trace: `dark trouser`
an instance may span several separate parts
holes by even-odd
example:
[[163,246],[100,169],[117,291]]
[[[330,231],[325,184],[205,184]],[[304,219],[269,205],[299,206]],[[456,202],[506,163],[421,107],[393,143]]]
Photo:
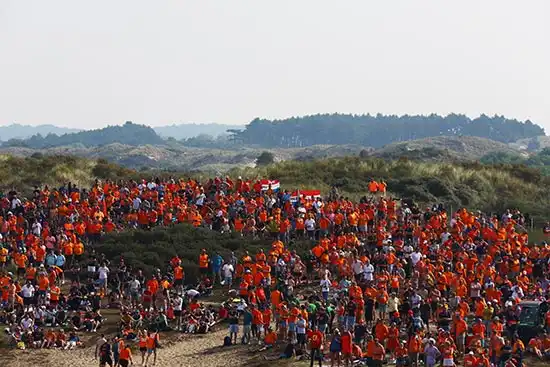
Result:
[[311,353],[311,358],[310,367],[313,367],[315,359],[318,358],[319,364],[320,367],[322,367],[322,359],[321,354],[319,349],[312,349],[310,353]]

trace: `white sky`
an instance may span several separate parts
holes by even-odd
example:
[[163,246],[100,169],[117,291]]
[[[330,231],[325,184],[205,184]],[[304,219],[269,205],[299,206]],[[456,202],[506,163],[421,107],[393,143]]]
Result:
[[210,0],[197,1],[103,0],[88,1],[62,0],[0,0],[0,125],[16,122],[26,124],[52,123],[62,126],[93,128],[130,120],[155,126],[181,122],[247,123],[255,117],[275,118],[327,112],[400,114],[461,113],[473,116],[483,113],[531,120],[543,126],[550,134],[550,0],[464,0],[460,1],[422,0],[369,1],[287,0],[268,1]]

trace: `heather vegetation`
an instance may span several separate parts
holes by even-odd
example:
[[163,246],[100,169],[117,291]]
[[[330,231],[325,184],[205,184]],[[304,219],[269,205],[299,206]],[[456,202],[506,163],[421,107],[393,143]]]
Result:
[[388,184],[388,191],[395,197],[412,199],[422,203],[442,203],[452,208],[465,207],[490,212],[497,212],[510,208],[517,208],[531,216],[539,226],[550,214],[550,177],[544,176],[540,170],[522,165],[502,164],[495,166],[474,162],[460,163],[428,163],[403,159],[389,161],[373,158],[348,157],[304,162],[288,161],[256,168],[235,170],[232,174],[250,177],[266,177],[280,180],[285,188],[316,188],[327,192],[332,186],[336,186],[342,194],[355,198],[360,197],[366,193],[369,180],[385,180]]

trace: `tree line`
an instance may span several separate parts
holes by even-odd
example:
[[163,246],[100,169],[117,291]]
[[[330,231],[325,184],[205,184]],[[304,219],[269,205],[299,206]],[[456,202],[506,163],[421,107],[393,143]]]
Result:
[[77,132],[60,135],[54,134],[49,134],[45,136],[37,134],[27,139],[11,139],[3,143],[2,146],[15,147],[24,147],[36,149],[40,149],[77,144],[83,145],[87,147],[94,146],[99,146],[117,143],[134,146],[149,144],[153,145],[158,144],[164,144],[164,140],[150,127],[145,125],[139,125],[128,121],[123,126],[110,126],[100,129]]
[[499,116],[490,117],[485,115],[472,119],[464,115],[454,114],[443,116],[433,114],[425,116],[419,115],[405,115],[401,116],[391,115],[383,115],[320,114],[302,117],[294,117],[282,120],[269,120],[256,118],[246,126],[244,130],[229,130],[233,141],[240,144],[253,145],[269,148],[279,147],[284,148],[302,147],[320,144],[355,144],[377,148],[391,143],[437,136],[476,136],[506,143],[514,142],[520,139],[544,135],[544,129],[528,120],[524,122]]

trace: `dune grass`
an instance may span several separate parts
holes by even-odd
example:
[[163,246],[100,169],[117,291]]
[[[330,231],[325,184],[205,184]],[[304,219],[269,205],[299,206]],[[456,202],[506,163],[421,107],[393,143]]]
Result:
[[[403,159],[389,161],[370,157],[345,157],[307,161],[284,161],[266,166],[235,168],[228,173],[233,177],[240,176],[251,178],[268,178],[280,180],[284,189],[319,189],[326,194],[332,186],[338,187],[340,193],[353,199],[358,199],[368,193],[368,183],[371,179],[384,180],[388,183],[388,191],[393,197],[412,199],[424,204],[444,203],[449,209],[462,207],[490,212],[500,212],[508,208],[517,208],[533,217],[536,228],[542,226],[550,217],[550,177],[543,175],[540,170],[517,165],[486,165],[475,162],[454,163],[422,162]],[[0,190],[14,189],[30,195],[34,185],[48,185],[56,187],[63,183],[71,182],[82,187],[88,187],[96,178],[114,180],[148,178],[159,176],[189,177],[188,173],[146,170],[140,171],[130,170],[103,160],[92,160],[63,155],[44,156],[38,154],[26,158],[4,155],[0,155]],[[204,179],[206,175],[193,172],[192,177]]]
[[347,157],[304,162],[288,161],[252,169],[233,169],[232,174],[250,178],[263,177],[280,180],[284,189],[320,189],[327,192],[333,185],[337,186],[342,194],[356,199],[366,194],[368,189],[368,183],[371,179],[387,181],[390,195],[400,198],[410,198],[422,203],[440,203],[456,208],[463,206],[471,209],[492,212],[499,212],[508,208],[517,208],[533,217],[539,226],[550,217],[550,179],[542,175],[540,171],[522,166],[501,165],[497,166],[483,165],[475,162],[463,163],[441,163],[412,161],[404,159],[389,161],[373,158]]

